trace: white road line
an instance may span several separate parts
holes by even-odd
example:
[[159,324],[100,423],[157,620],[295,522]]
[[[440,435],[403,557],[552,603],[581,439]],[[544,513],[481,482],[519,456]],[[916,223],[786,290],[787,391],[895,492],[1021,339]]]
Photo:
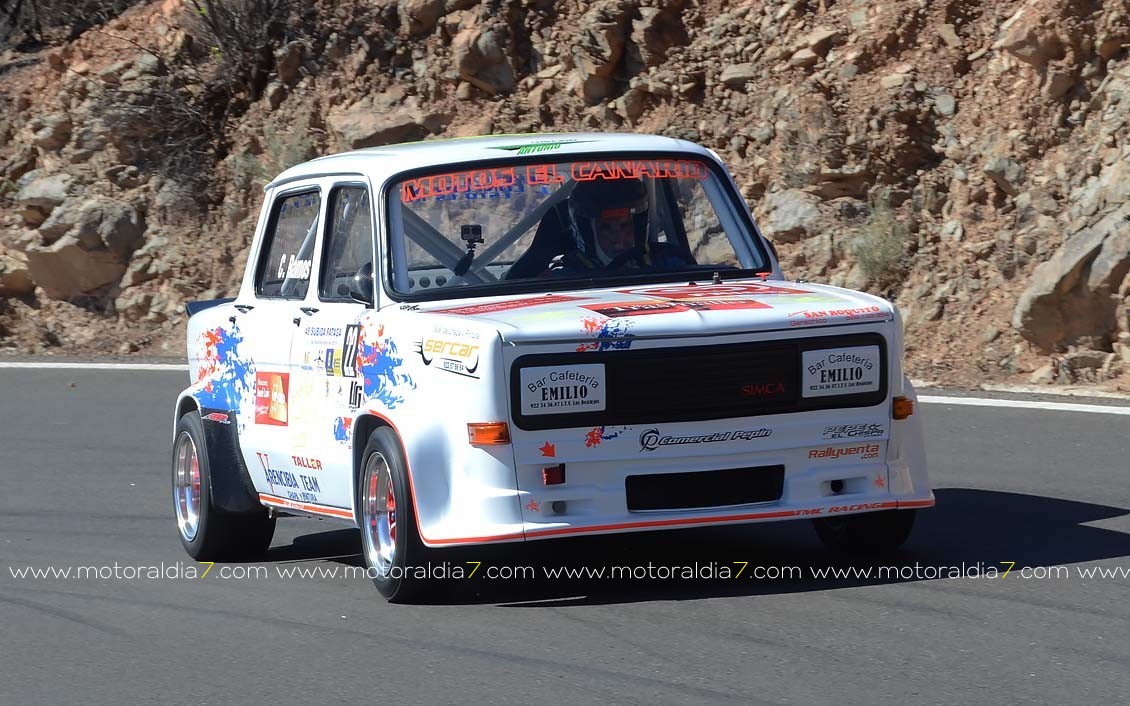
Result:
[[1130,415],[1130,407],[1124,407],[1040,401],[957,397],[923,395],[918,398],[920,402],[930,404],[963,405],[972,406],[999,407],[1093,413],[1123,415]]
[[130,370],[153,371],[188,371],[188,366],[184,364],[151,364],[129,363],[63,363],[29,362],[0,362],[0,369],[10,368],[19,369],[59,369],[82,370]]

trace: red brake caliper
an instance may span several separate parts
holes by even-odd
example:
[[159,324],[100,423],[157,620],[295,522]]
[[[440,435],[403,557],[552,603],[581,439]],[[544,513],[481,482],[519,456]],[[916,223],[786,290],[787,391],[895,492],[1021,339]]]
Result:
[[386,502],[389,515],[390,533],[390,537],[395,543],[396,535],[396,525],[395,504],[395,500],[392,486],[390,482],[386,498]]

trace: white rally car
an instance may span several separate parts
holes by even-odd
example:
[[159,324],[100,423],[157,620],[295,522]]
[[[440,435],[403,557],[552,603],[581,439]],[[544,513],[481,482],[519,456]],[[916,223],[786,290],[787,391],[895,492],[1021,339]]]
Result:
[[906,541],[916,509],[933,505],[914,390],[902,371],[902,330],[896,307],[866,293],[784,279],[772,248],[757,230],[734,182],[715,153],[691,143],[656,136],[574,134],[489,137],[374,148],[320,158],[287,170],[269,185],[238,297],[189,305],[188,352],[192,383],[176,402],[173,464],[174,509],[183,545],[197,559],[249,559],[266,550],[280,514],[335,518],[361,529],[364,559],[378,589],[391,600],[405,600],[420,587],[416,570],[436,547],[809,518],[827,545],[850,550],[888,550]]

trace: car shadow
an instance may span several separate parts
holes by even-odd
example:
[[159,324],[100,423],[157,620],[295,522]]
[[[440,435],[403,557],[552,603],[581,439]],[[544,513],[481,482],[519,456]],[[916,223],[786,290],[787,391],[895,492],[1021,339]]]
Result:
[[[1099,520],[1130,514],[1129,509],[1041,496],[966,488],[936,489],[937,507],[919,512],[911,538],[900,551],[884,556],[848,556],[827,551],[818,541],[809,522],[792,522],[603,536],[439,550],[428,558],[433,587],[424,602],[442,604],[498,604],[510,607],[551,607],[796,593],[947,578],[957,569],[964,577],[1130,556],[1130,534],[1086,525]],[[272,549],[267,561],[296,561],[324,559],[351,566],[361,566],[357,529],[296,536],[292,545]],[[626,567],[633,577],[611,578],[612,567]],[[780,578],[763,578],[758,569],[779,569]],[[584,577],[586,570],[605,571],[605,578]],[[818,573],[832,568],[839,576]]]

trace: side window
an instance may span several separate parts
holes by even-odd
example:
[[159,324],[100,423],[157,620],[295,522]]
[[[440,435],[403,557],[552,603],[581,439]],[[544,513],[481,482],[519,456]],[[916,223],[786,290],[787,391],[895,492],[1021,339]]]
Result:
[[266,246],[259,264],[256,280],[256,294],[262,297],[303,299],[308,291],[314,248],[318,227],[318,220],[321,197],[318,191],[288,195],[278,200],[266,234]]
[[373,237],[370,200],[367,189],[362,186],[348,186],[335,189],[332,193],[328,213],[328,233],[324,251],[320,296],[322,300],[352,301],[349,295],[350,281],[363,265],[372,265]]

